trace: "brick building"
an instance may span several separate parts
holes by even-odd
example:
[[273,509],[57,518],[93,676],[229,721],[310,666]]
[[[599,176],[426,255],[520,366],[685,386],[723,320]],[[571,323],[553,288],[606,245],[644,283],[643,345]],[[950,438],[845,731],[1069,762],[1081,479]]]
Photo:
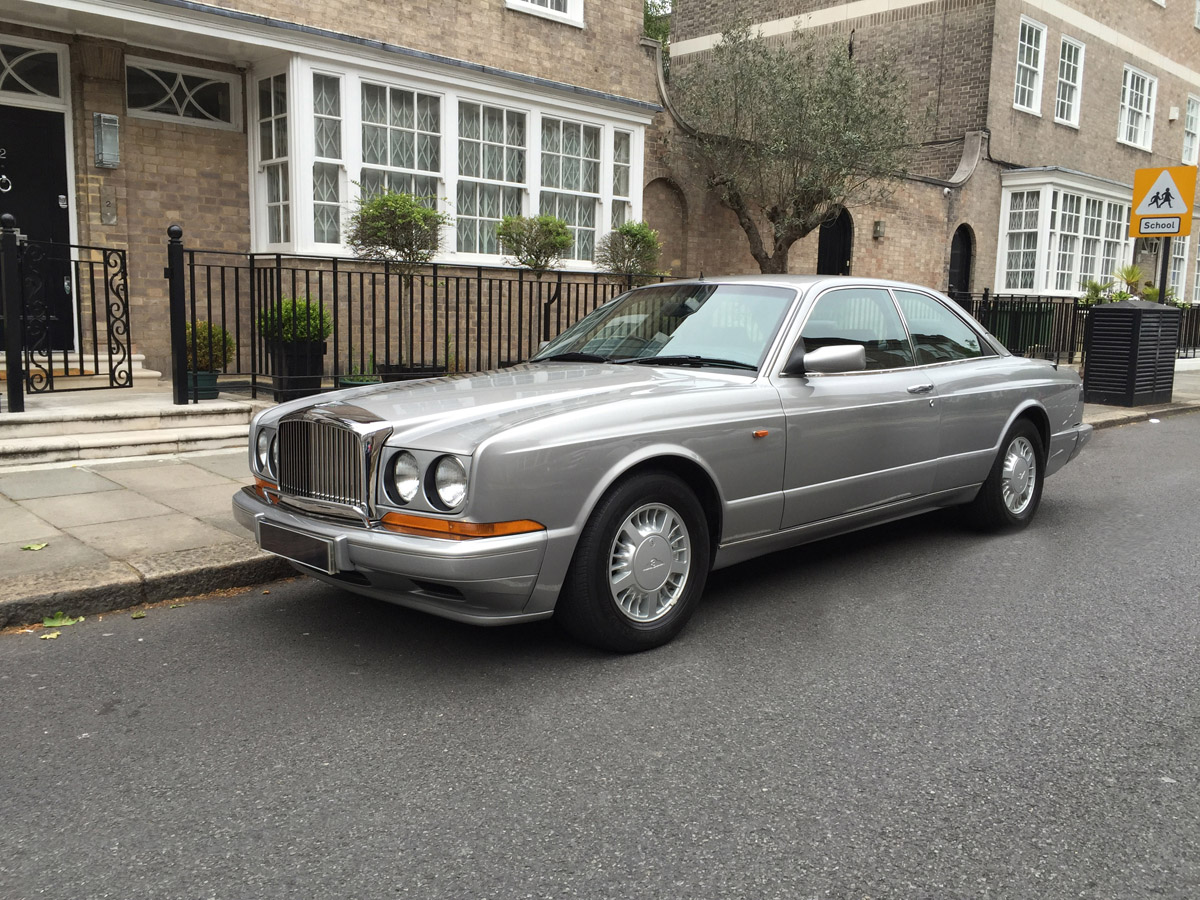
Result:
[[[23,233],[35,239],[127,249],[133,337],[151,367],[165,370],[168,354],[164,280],[166,227],[179,222],[189,245],[217,250],[343,255],[341,224],[361,186],[393,188],[431,195],[455,220],[447,230],[443,263],[501,264],[493,227],[503,214],[551,212],[568,221],[576,237],[574,266],[589,267],[593,244],[614,222],[643,216],[643,158],[647,130],[660,109],[654,43],[642,40],[642,0],[225,0],[219,5],[183,0],[7,0],[0,9],[0,212],[13,213]],[[58,299],[70,308],[70,284]]]
[[[860,0],[846,4],[819,0],[745,0],[736,6],[772,40],[788,41],[794,28],[852,36],[856,56],[892,50],[911,87],[913,119],[923,122],[921,151],[911,172],[886,207],[851,209],[841,221],[793,246],[789,265],[795,273],[844,269],[863,275],[895,276],[943,288],[1075,296],[1086,279],[1104,280],[1119,266],[1135,260],[1157,280],[1156,241],[1131,241],[1126,237],[1135,169],[1196,163],[1200,140],[1200,0],[1037,0]],[[652,142],[647,163],[670,182],[677,214],[672,220],[661,205],[648,204],[647,215],[668,232],[677,257],[703,261],[707,270],[757,271],[732,215],[716,205],[682,163],[679,140]],[[708,0],[674,0],[672,23],[672,67],[685,66],[714,45],[732,4]],[[1170,280],[1181,297],[1200,304],[1200,224],[1196,222],[1191,237],[1173,240]]]

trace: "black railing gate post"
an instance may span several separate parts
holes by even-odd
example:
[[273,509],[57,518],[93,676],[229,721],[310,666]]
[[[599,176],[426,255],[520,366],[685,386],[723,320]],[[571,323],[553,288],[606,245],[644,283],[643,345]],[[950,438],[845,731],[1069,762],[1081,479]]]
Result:
[[18,269],[17,231],[14,216],[5,213],[0,220],[2,231],[0,235],[0,304],[4,312],[7,391],[9,412],[24,412],[24,386],[21,285]]
[[173,224],[167,230],[168,238],[168,265],[164,273],[169,282],[169,323],[173,401],[174,405],[186,405],[188,401],[186,341],[185,323],[187,319],[185,294],[184,249],[182,243],[183,232],[181,227]]

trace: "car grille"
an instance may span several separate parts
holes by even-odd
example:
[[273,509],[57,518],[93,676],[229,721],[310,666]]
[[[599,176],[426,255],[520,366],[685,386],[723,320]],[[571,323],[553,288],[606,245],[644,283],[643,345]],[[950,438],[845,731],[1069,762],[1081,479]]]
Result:
[[279,478],[281,492],[286,495],[352,506],[365,505],[367,498],[365,479],[365,451],[359,436],[353,431],[328,423],[298,419],[281,421],[279,431]]

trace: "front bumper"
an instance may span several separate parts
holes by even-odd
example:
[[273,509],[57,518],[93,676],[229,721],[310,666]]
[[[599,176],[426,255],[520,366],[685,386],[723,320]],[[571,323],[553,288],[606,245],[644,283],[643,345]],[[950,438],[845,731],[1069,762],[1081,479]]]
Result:
[[545,618],[550,612],[523,613],[538,580],[547,546],[546,531],[470,540],[454,540],[399,534],[378,526],[369,527],[303,515],[266,501],[254,487],[245,487],[233,497],[233,513],[238,522],[254,534],[256,542],[262,547],[261,524],[266,523],[331,542],[331,574],[294,561],[296,568],[308,575],[364,595],[458,620],[478,624],[496,624]]

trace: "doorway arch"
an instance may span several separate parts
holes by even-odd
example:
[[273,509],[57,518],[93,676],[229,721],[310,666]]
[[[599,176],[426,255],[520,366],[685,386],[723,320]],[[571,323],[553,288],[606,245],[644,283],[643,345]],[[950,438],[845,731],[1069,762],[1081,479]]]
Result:
[[853,219],[844,207],[836,218],[821,225],[819,230],[817,274],[826,275],[850,275],[853,240]]
[[948,281],[948,293],[953,297],[970,294],[972,287],[974,246],[975,243],[973,231],[968,224],[961,224],[955,231],[951,244]]

